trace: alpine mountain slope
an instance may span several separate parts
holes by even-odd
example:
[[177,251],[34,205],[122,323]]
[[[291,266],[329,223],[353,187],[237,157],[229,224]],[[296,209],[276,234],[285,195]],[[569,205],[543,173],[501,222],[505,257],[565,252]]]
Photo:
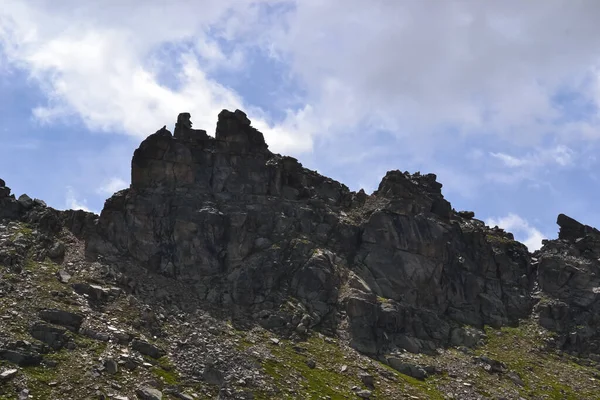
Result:
[[474,399],[600,399],[600,231],[559,214],[559,235],[532,254],[508,232],[483,224],[471,211],[456,211],[444,197],[434,174],[389,171],[372,194],[350,191],[345,185],[305,168],[294,158],[273,153],[243,111],[221,111],[214,136],[192,128],[188,112],[179,115],[173,134],[164,127],[144,140],[132,157],[130,188],[109,197],[100,216],[79,210],[58,211],[24,194],[17,199],[0,179],[0,399]]

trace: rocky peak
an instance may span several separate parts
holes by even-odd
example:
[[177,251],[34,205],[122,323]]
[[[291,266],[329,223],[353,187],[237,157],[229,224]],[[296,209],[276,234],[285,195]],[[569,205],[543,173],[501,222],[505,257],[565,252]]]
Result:
[[229,143],[237,143],[240,147],[234,148],[250,151],[266,151],[268,147],[265,141],[262,133],[251,126],[251,122],[243,111],[239,110],[233,112],[226,110],[219,112],[215,139]]
[[14,195],[11,195],[11,188],[7,187],[5,181],[0,179],[0,218],[15,218],[19,213],[19,204],[15,200]]
[[344,185],[303,167],[297,159],[268,152],[262,133],[253,128],[243,111],[221,111],[214,139],[192,130],[189,113],[179,114],[174,136],[164,127],[143,141],[132,159],[132,186],[108,199],[101,214],[96,235],[87,242],[88,256],[127,257],[153,271],[194,285],[195,296],[223,307],[243,308],[264,325],[278,330],[297,325],[294,315],[277,312],[284,298],[294,298],[311,320],[309,327],[318,325],[330,333],[347,324],[354,347],[371,355],[397,346],[414,351],[432,351],[436,346],[467,341],[460,324],[502,326],[528,314],[533,304],[529,294],[533,274],[525,247],[486,228],[482,222],[453,213],[434,174],[388,172],[373,195],[352,192]]
[[[131,186],[136,189],[161,187],[168,188],[196,185],[198,189],[218,192],[227,191],[236,192],[240,186],[234,188],[227,185],[226,180],[235,180],[235,176],[242,175],[245,180],[266,191],[265,185],[267,177],[259,173],[249,177],[248,173],[265,169],[265,161],[273,155],[268,151],[262,134],[250,125],[250,120],[239,110],[232,112],[224,110],[219,114],[215,138],[208,136],[204,130],[193,130],[190,113],[182,113],[178,116],[174,135],[164,127],[144,140],[133,155]],[[234,161],[228,166],[223,165],[236,158],[248,160],[253,171],[234,170],[236,165]],[[249,159],[257,159],[254,163]],[[250,187],[242,190],[252,190]]]
[[596,229],[590,226],[582,224],[574,219],[563,214],[559,214],[557,219],[557,223],[560,227],[559,234],[559,239],[570,241],[574,241],[578,239],[582,238],[589,234],[600,235],[600,232]]
[[450,217],[451,209],[450,203],[445,200],[441,192],[442,184],[438,182],[435,174],[427,174],[423,175],[418,172],[414,174],[407,172],[402,173],[398,170],[393,171],[389,171],[382,180],[377,190],[374,194],[379,197],[390,199],[395,203],[394,211],[401,212],[406,212],[412,214],[420,214],[426,212],[431,212],[443,218],[447,219]]

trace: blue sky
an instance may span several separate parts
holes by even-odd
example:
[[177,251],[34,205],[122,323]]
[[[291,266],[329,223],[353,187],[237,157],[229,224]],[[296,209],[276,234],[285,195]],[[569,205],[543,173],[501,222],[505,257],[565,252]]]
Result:
[[72,0],[3,0],[0,17],[0,175],[17,195],[26,193],[60,209],[85,208],[99,213],[105,199],[115,191],[128,186],[132,152],[144,138],[166,124],[171,129],[179,112],[190,111],[195,127],[213,132],[219,110],[243,108],[258,129],[264,132],[272,151],[295,156],[306,166],[347,184],[352,189],[374,190],[388,169],[436,173],[455,209],[474,210],[478,218],[506,228],[535,250],[543,237],[556,237],[556,216],[562,212],[591,225],[600,226],[600,214],[594,204],[599,194],[597,153],[600,136],[599,103],[600,5],[597,1],[483,2],[473,0],[433,1],[337,0],[236,0],[174,1],[170,0],[81,2]]

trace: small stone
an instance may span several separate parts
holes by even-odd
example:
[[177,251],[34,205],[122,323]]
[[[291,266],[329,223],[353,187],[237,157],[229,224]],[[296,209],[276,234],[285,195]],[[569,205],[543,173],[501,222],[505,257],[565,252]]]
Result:
[[373,375],[366,373],[363,373],[359,374],[359,377],[365,386],[372,387],[370,388],[374,387],[374,379]]
[[368,399],[371,397],[372,393],[370,390],[361,390],[356,393],[356,395],[360,398],[364,399]]
[[66,346],[65,344],[66,349],[71,350],[71,351],[77,349],[77,344],[75,342],[69,341],[71,342],[67,342]]
[[72,277],[69,273],[64,270],[60,269],[62,270],[57,271],[56,275],[58,279],[61,283],[68,283]]
[[342,365],[341,370],[342,373],[346,372],[348,370],[348,366],[346,365]]
[[146,355],[156,359],[162,357],[165,353],[163,350],[152,344],[138,339],[134,339],[131,344],[132,348],[137,351],[144,355]]
[[5,381],[10,379],[14,377],[18,372],[18,370],[16,369],[9,369],[1,373],[0,374],[0,381]]
[[519,375],[515,372],[512,371],[508,373],[507,376],[514,384],[520,386],[524,386],[525,384]]
[[272,344],[279,345],[280,341],[279,339],[275,338],[271,338],[270,340]]
[[162,392],[156,389],[147,387],[143,387],[136,390],[136,394],[140,400],[162,400]]
[[134,370],[137,368],[138,364],[135,360],[129,357],[123,359],[123,367],[129,370]]
[[314,369],[316,366],[316,362],[314,360],[310,359],[306,361],[306,364],[309,368]]
[[30,392],[28,389],[24,389],[20,391],[18,396],[18,400],[27,400],[29,397]]
[[50,249],[48,253],[48,256],[53,259],[57,259],[63,257],[65,253],[65,244],[61,241],[57,241]]
[[178,393],[180,392],[176,393],[175,392],[174,396],[181,400],[194,400],[194,397],[191,395],[183,393]]
[[221,386],[224,381],[224,377],[222,372],[212,364],[208,364],[205,368],[203,372],[203,380],[212,385]]
[[118,371],[118,365],[116,361],[112,359],[106,359],[104,363],[106,370],[109,374],[116,374]]

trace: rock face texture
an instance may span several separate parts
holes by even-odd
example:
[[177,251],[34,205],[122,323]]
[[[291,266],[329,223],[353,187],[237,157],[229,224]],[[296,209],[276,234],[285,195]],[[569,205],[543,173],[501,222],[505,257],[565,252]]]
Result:
[[88,242],[87,251],[90,256],[129,257],[153,271],[192,284],[193,295],[219,306],[253,316],[264,325],[274,329],[305,329],[317,326],[328,332],[345,328],[355,349],[374,355],[398,347],[414,352],[430,351],[441,345],[475,344],[478,339],[460,326],[506,325],[528,315],[534,305],[530,294],[535,279],[527,248],[499,229],[489,229],[471,213],[456,213],[442,195],[436,176],[389,171],[373,195],[352,192],[344,185],[304,168],[296,159],[271,153],[261,133],[253,128],[244,112],[223,110],[219,115],[214,139],[201,130],[192,130],[189,113],[180,114],[174,137],[165,127],[148,137],[133,154],[131,186],[108,199],[98,221],[97,231]]
[[559,239],[546,242],[542,249],[534,254],[537,259],[538,277],[539,287],[542,291],[540,303],[536,307],[539,314],[539,321],[542,326],[561,334],[559,339],[559,346],[581,354],[600,353],[600,233],[597,229],[584,225],[561,213],[558,217],[557,223],[560,227]]

